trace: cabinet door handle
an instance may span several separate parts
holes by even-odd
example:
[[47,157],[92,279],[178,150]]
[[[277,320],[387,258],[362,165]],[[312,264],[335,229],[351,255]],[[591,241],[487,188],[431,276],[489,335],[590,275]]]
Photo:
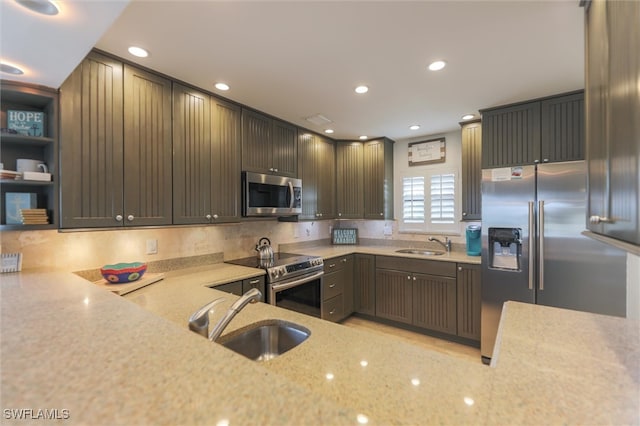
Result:
[[123,220],[123,216],[121,215],[117,215],[116,214],[115,219],[117,222],[121,222]]
[[467,212],[463,212],[462,214],[463,218],[465,216],[467,216]]
[[334,309],[329,312],[330,315],[333,315],[336,311],[335,307]]
[[273,171],[278,172],[278,169],[276,168],[273,169],[275,170]]
[[211,220],[212,218],[213,217],[209,214],[208,214],[204,217],[208,220]]
[[458,271],[462,271],[462,267],[460,266],[458,266]]
[[344,257],[341,261],[344,263],[348,262],[347,261],[346,257],[345,259]]
[[411,278],[411,276],[407,276],[407,279],[410,280]]
[[413,279],[415,282],[417,278],[414,276]]
[[330,288],[334,288],[336,286],[335,282],[334,284],[330,284],[329,287]]
[[213,217],[213,219],[217,219],[220,217],[216,214],[214,214]]
[[378,214],[381,216],[382,216],[385,214],[383,213]]
[[135,217],[132,215],[128,215],[127,218],[127,220],[131,222],[132,221],[133,221]]

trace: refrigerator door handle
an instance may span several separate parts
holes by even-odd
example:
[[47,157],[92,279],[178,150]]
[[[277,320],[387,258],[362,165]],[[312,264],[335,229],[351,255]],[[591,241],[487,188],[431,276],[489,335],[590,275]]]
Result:
[[529,200],[528,205],[529,212],[528,215],[528,223],[529,245],[529,269],[528,286],[529,290],[533,290],[534,282],[535,251],[534,230],[534,202]]
[[538,215],[538,224],[539,242],[538,240],[539,247],[538,258],[539,280],[539,290],[544,290],[544,200],[539,200],[538,205],[539,214]]

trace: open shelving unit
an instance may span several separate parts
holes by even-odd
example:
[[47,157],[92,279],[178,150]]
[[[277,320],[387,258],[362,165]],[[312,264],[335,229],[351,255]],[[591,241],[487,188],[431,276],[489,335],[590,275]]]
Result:
[[[0,132],[0,160],[6,170],[16,171],[16,160],[22,158],[38,160],[47,164],[53,180],[49,182],[0,179],[0,230],[22,230],[53,229],[57,228],[58,220],[57,146],[58,128],[58,94],[57,90],[45,87],[12,81],[0,80],[0,127],[4,129],[8,127],[7,122],[7,110],[18,110],[44,112],[45,116],[44,131],[44,137],[30,136]],[[6,205],[6,194],[14,192],[21,193],[35,193],[37,200],[37,207],[46,209],[50,223],[45,225],[35,225],[7,224]]]

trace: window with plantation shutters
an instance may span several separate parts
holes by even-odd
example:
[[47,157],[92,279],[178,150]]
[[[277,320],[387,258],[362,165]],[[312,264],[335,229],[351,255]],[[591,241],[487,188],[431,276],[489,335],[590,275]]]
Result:
[[432,175],[430,181],[430,198],[431,202],[430,215],[430,222],[434,224],[450,224],[454,223],[455,213],[455,176],[452,172],[447,174]]
[[403,178],[403,186],[402,190],[403,198],[403,221],[406,223],[424,223],[425,219],[425,178],[422,176],[418,176],[414,177],[407,177]]
[[401,200],[397,200],[402,211],[402,215],[399,221],[399,230],[405,232],[427,233],[432,232],[452,232],[457,231],[458,223],[456,219],[456,188],[457,182],[456,171],[441,168],[436,170],[430,170],[418,175],[408,173],[401,177],[398,189],[402,194]]

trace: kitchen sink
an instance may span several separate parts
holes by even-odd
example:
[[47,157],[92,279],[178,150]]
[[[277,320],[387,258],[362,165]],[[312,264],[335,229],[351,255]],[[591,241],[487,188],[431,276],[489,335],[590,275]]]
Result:
[[437,251],[422,249],[399,249],[401,250],[396,250],[397,253],[414,254],[428,256],[433,256],[442,255],[446,252],[442,251]]
[[229,337],[225,336],[219,340],[219,343],[235,352],[255,361],[267,361],[281,355],[299,345],[307,339],[311,333],[307,328],[293,323],[281,320],[269,320],[256,323],[242,329],[237,332],[233,332]]

